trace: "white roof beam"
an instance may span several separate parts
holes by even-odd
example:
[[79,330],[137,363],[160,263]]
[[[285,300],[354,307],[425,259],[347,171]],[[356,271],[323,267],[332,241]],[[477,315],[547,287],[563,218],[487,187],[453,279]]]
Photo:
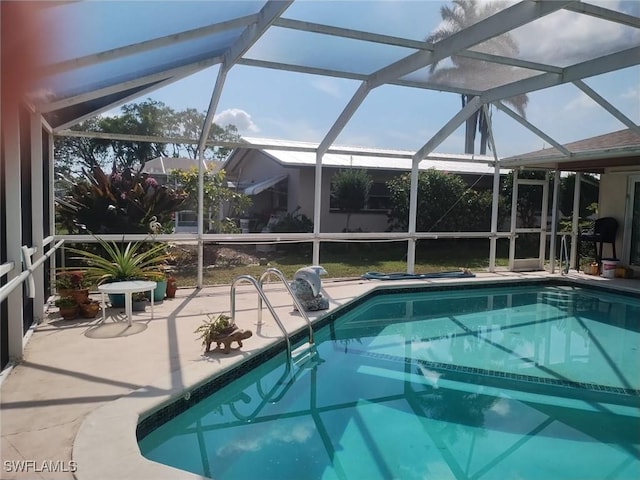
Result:
[[284,18],[279,18],[272,24],[278,27],[345,38],[395,46],[425,50],[432,50],[432,45],[424,41],[415,40],[399,37],[380,34],[363,31],[332,26],[310,22]]
[[493,103],[497,108],[505,113],[538,136],[553,146],[565,155],[570,156],[571,152],[558,142],[540,130],[517,113],[499,101],[493,102]]
[[213,120],[226,77],[227,72],[237,61],[267,30],[272,24],[291,4],[294,0],[282,1],[269,0],[264,6],[258,14],[255,22],[245,28],[237,41],[225,52],[221,66],[212,95],[199,141],[199,151],[203,150],[210,131]]
[[[38,105],[39,111],[45,113],[99,98],[114,93],[130,89],[147,84],[166,80],[173,81],[181,79],[192,74],[210,67],[221,62],[221,57],[217,57],[204,60],[198,62],[138,78],[100,89],[94,90],[53,101],[49,103]],[[157,88],[156,84],[153,88]]]
[[614,22],[633,27],[640,28],[640,18],[617,11],[581,2],[576,2],[566,6],[565,9],[599,18],[605,20]]
[[562,74],[545,73],[488,90],[482,95],[483,103],[489,103],[519,95],[582,79],[586,77],[594,76],[637,65],[640,58],[640,47],[632,47],[632,48],[593,59],[564,68]]
[[510,169],[522,167],[526,167],[543,165],[543,168],[547,168],[546,166],[553,163],[559,166],[563,164],[583,160],[600,160],[610,158],[628,157],[637,154],[638,147],[632,145],[631,147],[608,149],[594,150],[586,152],[580,152],[572,153],[570,157],[563,156],[556,154],[552,154],[548,156],[528,158],[514,157],[509,160],[500,160],[500,168]]
[[482,106],[480,99],[480,97],[473,97],[466,105],[421,148],[417,151],[413,157],[413,161],[419,161],[423,159],[428,155],[477,110]]
[[245,29],[238,40],[229,49],[224,56],[224,63],[230,67],[260,38],[273,23],[293,2],[293,0],[282,1],[278,0],[269,0],[257,15],[257,19]]
[[613,116],[628,127],[640,135],[640,127],[611,104],[594,90],[582,81],[579,80],[572,82],[581,90]]
[[[242,58],[236,64],[241,65],[275,69],[307,74],[320,75],[359,81],[366,81],[369,75],[357,73],[332,70],[323,68],[302,66],[269,61]],[[482,94],[479,90],[429,82],[424,82],[409,80],[397,80],[388,83],[393,85],[454,93],[472,95],[472,96]]]
[[335,140],[349,120],[357,110],[370,91],[368,82],[364,81],[360,86],[345,108],[341,113],[323,139],[320,143],[318,148],[317,155],[320,156],[324,154]]
[[[398,37],[378,34],[357,30],[355,30],[296,20],[279,18],[273,25],[279,27],[352,39],[414,49],[424,51],[433,51],[434,45],[426,42]],[[548,72],[560,73],[561,68],[550,65],[491,54],[469,50],[464,50],[457,53],[458,56],[511,66],[514,66]]]
[[117,107],[135,99],[147,93],[152,92],[159,88],[161,88],[181,79],[187,75],[181,75],[183,76],[169,78],[162,82],[154,84],[145,89],[136,91],[135,93],[119,99],[117,102],[113,102],[95,110],[91,110],[90,112],[77,117],[57,126],[54,130],[54,132],[66,129],[76,124]]
[[370,90],[384,84],[395,80],[407,74],[448,57],[468,48],[514,29],[560,9],[568,2],[565,1],[541,0],[536,2],[524,1],[503,10],[461,31],[446,38],[434,45],[434,51],[419,51],[379,70],[371,75],[366,83],[362,84],[338,118],[321,143],[321,147],[325,149],[332,143],[363,101]]
[[372,88],[403,76],[431,64],[457,54],[461,51],[510,31],[563,8],[569,2],[563,1],[541,0],[536,2],[524,1],[507,8],[473,25],[434,44],[434,52],[417,52],[394,63],[378,71],[371,76],[370,81]]
[[177,43],[191,40],[221,32],[245,26],[255,22],[257,15],[249,15],[243,17],[179,33],[173,34],[150,40],[93,54],[64,61],[43,67],[41,74],[47,76],[62,73],[71,70],[89,66],[108,61],[176,44]]

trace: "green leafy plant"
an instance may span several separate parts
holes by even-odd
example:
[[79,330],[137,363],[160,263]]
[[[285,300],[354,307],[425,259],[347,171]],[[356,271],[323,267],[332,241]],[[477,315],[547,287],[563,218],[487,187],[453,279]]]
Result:
[[77,255],[73,259],[82,261],[86,265],[85,276],[89,279],[99,284],[131,280],[148,280],[159,281],[166,278],[164,266],[169,257],[166,253],[166,245],[162,243],[156,244],[145,250],[142,242],[119,244],[98,239],[104,254],[99,254],[92,251],[70,248],[69,251]]
[[302,208],[299,205],[293,212],[289,212],[278,221],[272,228],[272,232],[287,233],[308,233],[313,232],[313,223],[311,219],[298,211]]
[[61,267],[56,274],[56,287],[58,290],[63,289],[82,289],[89,288],[92,283],[85,275],[85,272],[80,270],[67,270]]
[[75,299],[71,297],[64,296],[59,298],[55,300],[55,306],[59,307],[60,308],[65,308],[74,307],[78,305]]
[[157,233],[150,231],[152,225],[160,224],[161,230],[168,230],[172,225],[172,217],[175,211],[180,209],[187,197],[186,193],[176,191],[165,185],[161,185],[153,178],[128,168],[121,171],[113,170],[109,176],[97,165],[89,171],[84,171],[84,178],[71,183],[64,197],[57,200],[56,213],[61,226],[70,233],[81,233],[84,228],[95,233]]
[[211,314],[207,315],[208,319],[193,332],[200,335],[196,340],[202,340],[203,347],[210,343],[211,338],[229,333],[237,327],[231,322],[231,317],[223,313],[221,313],[214,317]]
[[359,212],[365,208],[370,189],[373,183],[373,180],[366,170],[349,168],[351,169],[341,169],[333,176],[332,185],[331,198],[335,206],[341,211],[347,213],[345,232],[349,232],[349,223],[351,214]]

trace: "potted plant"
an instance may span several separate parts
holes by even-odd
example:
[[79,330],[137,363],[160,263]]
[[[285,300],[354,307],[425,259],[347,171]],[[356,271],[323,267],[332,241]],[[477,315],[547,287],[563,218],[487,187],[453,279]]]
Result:
[[[74,259],[83,261],[85,265],[85,276],[99,285],[112,282],[136,280],[144,280],[161,281],[165,279],[164,264],[168,258],[165,245],[161,243],[155,244],[148,248],[145,247],[143,242],[120,244],[97,239],[103,251],[99,254],[91,251],[72,248],[67,249],[76,255]],[[124,302],[124,296],[110,296],[110,300],[113,306],[122,306]]]
[[177,281],[175,277],[171,276],[170,275],[167,279],[166,297],[169,298],[174,298],[177,290]]
[[58,294],[62,297],[73,297],[77,304],[88,302],[89,289],[91,282],[85,275],[84,271],[75,269],[71,270],[64,268],[59,268],[56,277],[56,289]]
[[59,308],[60,315],[65,319],[74,319],[78,314],[79,308],[74,298],[69,296],[68,296],[58,298],[55,302],[55,306]]
[[132,294],[132,311],[145,311],[148,300],[144,292],[142,292]]
[[231,317],[221,312],[218,316],[214,317],[207,315],[208,320],[204,320],[203,324],[198,327],[193,333],[199,334],[198,340],[202,340],[202,344],[205,348],[205,352],[209,352],[211,343],[220,338],[228,335],[237,329],[236,325],[231,322]]
[[94,300],[90,300],[86,302],[79,304],[80,313],[83,318],[95,318],[100,310],[101,306],[99,301]]

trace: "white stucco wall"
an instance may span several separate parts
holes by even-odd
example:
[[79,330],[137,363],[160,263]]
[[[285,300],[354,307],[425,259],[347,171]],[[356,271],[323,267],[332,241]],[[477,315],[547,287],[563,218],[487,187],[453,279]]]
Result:
[[[629,175],[623,174],[609,173],[611,174],[603,174],[600,179],[599,202],[599,206],[598,217],[613,217],[618,221],[619,226],[616,238],[616,251],[618,258],[623,264],[628,265],[629,256],[629,252],[623,250],[624,244],[624,238],[631,225],[625,225],[625,219],[628,193]],[[610,255],[610,246],[605,244],[603,248],[604,249],[603,256],[606,257]],[[635,268],[637,273],[640,269]]]
[[[337,169],[324,168],[322,174],[322,183],[321,232],[328,233],[342,232],[346,225],[346,214],[344,213],[330,211],[330,187],[332,178]],[[313,220],[314,204],[315,168],[301,168],[300,173],[300,194],[298,203],[301,207],[301,212]],[[351,215],[350,224],[350,230],[359,228],[367,232],[384,232],[387,228],[387,213],[360,213]],[[369,172],[377,182],[391,177],[374,172]]]

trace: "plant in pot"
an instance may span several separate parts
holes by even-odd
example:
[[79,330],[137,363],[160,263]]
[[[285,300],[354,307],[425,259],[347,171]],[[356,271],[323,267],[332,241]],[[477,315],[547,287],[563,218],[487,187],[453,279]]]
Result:
[[100,310],[101,306],[99,301],[93,300],[88,300],[87,302],[79,304],[80,313],[83,318],[95,318]]
[[[102,252],[96,253],[92,251],[70,248],[69,251],[76,255],[73,259],[80,260],[85,264],[85,277],[99,285],[113,282],[137,280],[145,280],[160,281],[165,279],[164,265],[167,259],[165,245],[161,243],[155,244],[148,247],[142,242],[119,244],[115,242],[98,239]],[[116,298],[110,295],[112,305],[121,307],[124,303],[124,296]]]
[[208,320],[204,320],[203,324],[198,327],[193,333],[199,334],[198,340],[202,340],[202,344],[205,348],[205,352],[209,352],[211,343],[222,337],[226,336],[235,331],[238,327],[231,321],[231,317],[223,313],[221,313],[215,317],[207,314]]
[[62,297],[73,297],[78,305],[87,302],[88,302],[89,288],[92,283],[86,276],[84,271],[75,269],[69,269],[65,267],[58,269],[56,276],[56,289],[58,294]]
[[144,292],[139,292],[132,295],[132,311],[145,311],[148,300]]
[[74,319],[78,314],[79,308],[74,298],[69,296],[68,296],[58,298],[55,302],[55,306],[59,308],[60,315],[65,319]]
[[167,279],[166,297],[169,298],[174,298],[177,290],[177,282],[176,278],[172,276],[168,276]]

